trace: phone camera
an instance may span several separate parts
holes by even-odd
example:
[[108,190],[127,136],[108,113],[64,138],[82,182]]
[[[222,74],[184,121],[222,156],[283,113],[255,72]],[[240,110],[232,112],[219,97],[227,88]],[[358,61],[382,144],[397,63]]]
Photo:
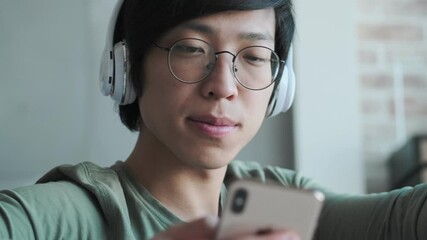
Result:
[[232,199],[232,211],[235,213],[239,213],[243,212],[248,195],[248,193],[245,189],[241,188],[237,190],[236,191]]

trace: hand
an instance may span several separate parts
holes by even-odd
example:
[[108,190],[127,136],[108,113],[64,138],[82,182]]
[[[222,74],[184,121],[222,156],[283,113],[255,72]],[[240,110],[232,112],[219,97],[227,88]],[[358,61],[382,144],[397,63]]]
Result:
[[292,231],[279,231],[275,232],[272,232],[267,234],[257,235],[244,236],[240,236],[236,238],[228,239],[222,239],[225,240],[300,240],[300,239],[299,235]]
[[[179,224],[171,227],[165,231],[155,236],[152,240],[213,240],[215,236],[215,232],[218,218],[214,217],[206,217],[187,223]],[[241,236],[231,239],[222,239],[225,240],[300,240],[300,238],[295,232],[289,231],[278,231],[260,235]]]

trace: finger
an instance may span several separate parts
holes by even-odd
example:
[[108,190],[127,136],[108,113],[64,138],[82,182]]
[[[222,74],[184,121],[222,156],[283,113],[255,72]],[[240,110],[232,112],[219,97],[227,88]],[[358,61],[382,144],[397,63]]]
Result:
[[170,228],[164,232],[154,237],[153,240],[186,240],[190,239],[194,240],[199,239],[213,239],[215,232],[216,225],[218,221],[217,217],[211,216],[203,218],[187,223],[184,223],[176,225]]
[[[263,236],[257,240],[259,240],[297,240],[301,240],[300,235],[293,231],[281,231],[279,232],[273,232],[273,233],[269,235]],[[261,238],[264,237],[266,238]]]
[[270,233],[259,235],[254,235],[240,236],[236,238],[228,239],[226,240],[301,240],[300,236],[295,232],[293,231],[275,231]]

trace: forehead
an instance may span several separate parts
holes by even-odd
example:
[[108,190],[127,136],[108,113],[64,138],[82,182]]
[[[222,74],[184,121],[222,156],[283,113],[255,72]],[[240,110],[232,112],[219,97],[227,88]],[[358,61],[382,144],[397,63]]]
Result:
[[[275,33],[275,16],[274,9],[267,9],[243,11],[227,11],[214,14],[193,19],[180,24],[171,30],[168,35],[178,35],[195,34],[209,38],[235,40],[271,42],[274,43]],[[179,36],[182,37],[189,37],[187,36]]]

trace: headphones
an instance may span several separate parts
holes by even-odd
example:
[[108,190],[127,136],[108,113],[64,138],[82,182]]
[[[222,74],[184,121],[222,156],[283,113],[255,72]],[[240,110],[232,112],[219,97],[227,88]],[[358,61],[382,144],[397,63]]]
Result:
[[[123,4],[124,0],[118,0],[113,11],[108,27],[106,45],[102,55],[100,71],[100,88],[102,95],[109,96],[119,105],[125,105],[133,103],[136,99],[136,95],[130,76],[130,65],[128,57],[128,51],[125,40],[115,43],[113,42],[116,23],[119,15],[120,10]],[[266,117],[272,117],[277,115],[282,112],[286,112],[291,106],[293,102],[295,93],[295,74],[293,68],[293,50],[291,45],[288,55],[287,60],[285,65],[280,68],[279,75],[275,79],[280,81],[276,87],[275,87],[272,98],[267,109]]]
[[124,0],[119,0],[114,9],[108,26],[107,33],[106,45],[102,55],[100,71],[100,87],[101,93],[105,96],[110,96],[118,105],[125,105],[133,103],[136,99],[136,93],[133,87],[130,77],[130,63],[128,57],[128,49],[124,40],[114,44],[114,35],[116,24],[121,7],[123,4]]

